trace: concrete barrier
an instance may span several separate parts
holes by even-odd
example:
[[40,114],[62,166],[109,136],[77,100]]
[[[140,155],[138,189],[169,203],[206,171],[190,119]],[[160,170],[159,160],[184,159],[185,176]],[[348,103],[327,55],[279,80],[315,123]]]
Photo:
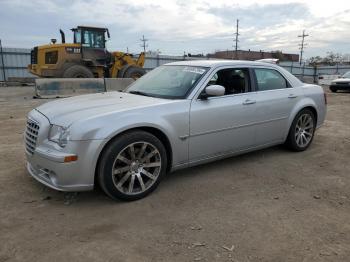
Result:
[[133,78],[105,78],[105,86],[107,91],[122,91],[135,81]]
[[128,78],[105,78],[107,79],[99,78],[39,78],[35,80],[35,93],[36,97],[41,98],[46,98],[65,97],[83,94],[104,92],[111,91],[119,91],[123,90],[135,80]]

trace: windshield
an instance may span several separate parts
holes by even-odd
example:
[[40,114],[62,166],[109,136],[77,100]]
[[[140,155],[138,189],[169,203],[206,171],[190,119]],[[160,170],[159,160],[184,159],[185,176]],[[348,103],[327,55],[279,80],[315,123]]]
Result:
[[341,77],[346,78],[350,78],[350,71],[346,73]]
[[85,47],[98,48],[103,48],[105,47],[104,36],[104,32],[102,31],[94,31],[84,30],[83,33],[83,41],[82,45]]
[[176,66],[170,65],[168,66],[161,66],[156,68],[139,79],[126,90],[126,92],[142,95],[173,99],[181,98],[185,98],[201,78],[208,69],[204,67],[184,66]]

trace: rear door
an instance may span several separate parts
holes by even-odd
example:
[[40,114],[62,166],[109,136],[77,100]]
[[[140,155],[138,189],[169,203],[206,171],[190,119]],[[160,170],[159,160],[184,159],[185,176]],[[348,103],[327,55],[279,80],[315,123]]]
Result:
[[302,94],[302,90],[299,88],[293,88],[287,80],[278,70],[270,68],[254,68],[254,74],[256,93],[255,97],[256,103],[256,115],[257,119],[256,142],[258,146],[282,141],[285,137],[286,132],[288,132],[288,119],[293,108],[300,98]]

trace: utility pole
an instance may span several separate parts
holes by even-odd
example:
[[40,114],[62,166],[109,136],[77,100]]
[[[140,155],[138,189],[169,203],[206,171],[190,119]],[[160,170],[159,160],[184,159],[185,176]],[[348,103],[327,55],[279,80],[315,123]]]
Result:
[[[239,39],[238,41],[239,31],[239,21],[237,18],[236,22],[236,26],[235,41],[235,59],[238,59],[238,45]],[[233,60],[233,56],[232,54],[232,58]]]
[[142,39],[139,40],[142,42],[141,47],[143,47],[144,53],[146,52],[146,47],[148,47],[148,44],[146,44],[148,40],[147,38],[146,40],[143,34]]
[[306,37],[310,35],[306,34],[305,35],[305,31],[304,29],[302,35],[299,35],[297,36],[302,38],[301,44],[299,44],[300,48],[300,66],[302,62],[302,60],[304,49],[307,44],[304,42],[305,38]]

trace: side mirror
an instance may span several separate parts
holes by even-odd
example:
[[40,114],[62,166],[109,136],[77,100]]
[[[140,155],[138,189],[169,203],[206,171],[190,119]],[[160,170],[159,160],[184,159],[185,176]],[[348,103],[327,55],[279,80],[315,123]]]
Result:
[[201,99],[205,99],[209,97],[216,96],[223,96],[225,93],[225,88],[223,86],[219,85],[210,85],[205,88],[200,97]]

